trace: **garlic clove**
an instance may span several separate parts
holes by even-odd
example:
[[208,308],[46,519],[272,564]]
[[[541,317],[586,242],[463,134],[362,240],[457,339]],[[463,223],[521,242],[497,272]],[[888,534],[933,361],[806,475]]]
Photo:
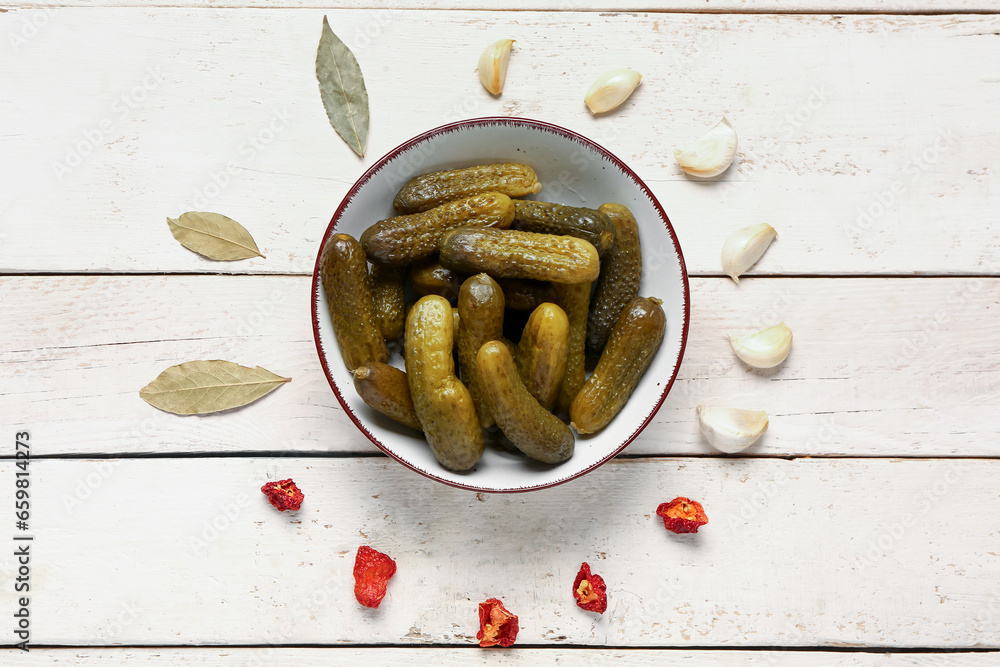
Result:
[[584,100],[592,114],[604,113],[612,110],[626,101],[641,81],[642,77],[639,73],[627,68],[612,69],[599,76],[587,92]]
[[724,407],[709,407],[700,404],[696,410],[699,420],[701,431],[712,446],[725,453],[737,453],[753,445],[767,429],[769,424],[766,412]]
[[742,228],[732,233],[726,240],[723,247],[721,256],[723,271],[737,283],[741,275],[757,262],[778,234],[769,224],[763,223]]
[[511,52],[515,40],[509,39],[502,39],[493,43],[481,54],[478,66],[478,72],[481,83],[487,91],[494,95],[502,94]]
[[736,131],[724,116],[720,122],[686,149],[682,151],[675,151],[675,157],[684,172],[695,177],[710,178],[718,175],[725,171],[732,163],[736,154],[738,142]]
[[729,339],[733,350],[740,359],[754,368],[763,369],[775,367],[786,359],[790,351],[792,343],[792,330],[783,322],[755,333],[740,337],[729,335]]

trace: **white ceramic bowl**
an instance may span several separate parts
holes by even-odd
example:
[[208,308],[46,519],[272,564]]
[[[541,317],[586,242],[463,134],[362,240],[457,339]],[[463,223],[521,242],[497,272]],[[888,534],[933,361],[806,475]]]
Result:
[[[651,420],[670,389],[682,359],[689,325],[689,287],[681,250],[669,220],[649,189],[624,163],[602,147],[574,132],[542,122],[518,118],[482,118],[445,125],[410,139],[375,163],[352,187],[334,215],[318,249],[312,285],[312,308],[314,335],[322,367],[340,403],[359,429],[381,450],[412,470],[448,485],[490,493],[530,491],[560,484],[589,472],[621,452]],[[575,452],[567,462],[552,466],[540,464],[518,454],[495,450],[488,445],[483,458],[472,471],[458,474],[439,465],[422,437],[369,408],[355,393],[351,376],[341,358],[318,276],[318,254],[331,234],[343,232],[358,238],[373,222],[393,215],[392,202],[399,187],[416,174],[492,162],[522,162],[534,168],[543,187],[534,199],[594,208],[608,201],[629,206],[638,220],[643,251],[643,271],[640,295],[662,298],[667,320],[666,336],[650,367],[623,410],[604,430],[591,436],[577,436]],[[402,359],[397,353],[390,362],[402,368]]]

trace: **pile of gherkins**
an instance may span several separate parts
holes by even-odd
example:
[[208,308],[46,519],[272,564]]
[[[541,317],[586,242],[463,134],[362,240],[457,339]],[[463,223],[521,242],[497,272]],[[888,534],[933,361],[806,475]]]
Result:
[[[541,187],[532,168],[521,164],[492,164],[420,175],[403,185],[392,204],[400,215],[374,223],[358,240],[342,232],[332,235],[321,252],[321,279],[342,357],[363,400],[374,409],[403,424],[423,432],[437,460],[449,470],[468,471],[479,461],[494,424],[512,445],[531,458],[556,465],[574,453],[574,429],[583,435],[603,429],[622,409],[661,344],[666,322],[659,298],[637,297],[642,266],[637,220],[624,205],[609,203],[593,210],[514,198],[537,193]],[[504,337],[504,320],[511,310],[531,311],[517,343]],[[389,365],[388,342],[402,336],[406,372]],[[598,360],[589,378],[584,374],[587,355]],[[419,299],[407,304],[407,285]]]

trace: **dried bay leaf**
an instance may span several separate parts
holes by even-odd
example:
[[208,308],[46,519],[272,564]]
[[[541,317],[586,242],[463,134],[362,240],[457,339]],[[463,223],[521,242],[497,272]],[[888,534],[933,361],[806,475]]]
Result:
[[221,360],[198,360],[175,365],[163,371],[157,378],[140,390],[140,397],[152,406],[171,413],[183,415],[211,413],[243,406],[262,397],[290,380],[277,375],[261,367],[251,368]]
[[173,237],[187,248],[212,260],[229,261],[245,259],[257,256],[263,257],[250,233],[236,221],[219,214],[207,212],[186,212],[177,219],[166,218]]
[[369,112],[368,97],[362,72],[353,53],[333,32],[324,15],[322,33],[317,52],[316,73],[323,103],[332,126],[344,140],[359,156],[364,157],[369,127]]

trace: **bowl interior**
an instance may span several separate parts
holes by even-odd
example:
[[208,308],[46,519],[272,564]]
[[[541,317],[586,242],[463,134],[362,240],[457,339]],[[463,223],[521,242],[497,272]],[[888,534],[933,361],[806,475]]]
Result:
[[[420,135],[381,158],[352,188],[332,220],[322,243],[336,230],[357,237],[374,222],[393,215],[392,201],[399,187],[416,174],[492,162],[522,162],[535,168],[543,189],[533,199],[594,208],[607,201],[627,205],[638,219],[643,250],[643,270],[640,295],[662,298],[668,328],[661,348],[624,409],[602,432],[589,436],[578,436],[574,455],[566,462],[553,466],[539,464],[521,455],[487,447],[485,455],[472,472],[458,473],[440,467],[422,437],[369,408],[357,395],[338,348],[317,273],[313,281],[314,330],[320,358],[333,390],[349,415],[375,445],[405,465],[433,479],[459,487],[488,492],[528,491],[564,482],[599,466],[630,443],[655,413],[673,381],[684,351],[689,315],[687,278],[681,252],[668,219],[650,192],[626,166],[606,150],[566,129],[527,119],[492,118],[458,122]],[[402,368],[402,359],[397,348],[390,363]]]

